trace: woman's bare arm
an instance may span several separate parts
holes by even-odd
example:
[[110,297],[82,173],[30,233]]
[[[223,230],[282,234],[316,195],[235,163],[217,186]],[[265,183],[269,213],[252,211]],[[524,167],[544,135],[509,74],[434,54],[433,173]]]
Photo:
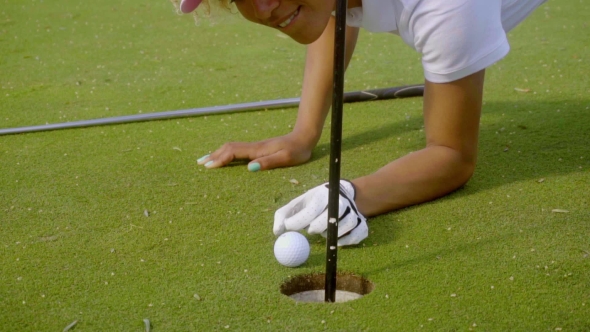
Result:
[[484,79],[484,70],[450,83],[436,83],[426,82],[424,98],[424,117],[426,137],[426,148],[413,152],[390,163],[372,174],[353,180],[357,190],[356,201],[359,210],[366,216],[373,216],[408,206],[432,200],[445,195],[457,189],[469,180],[475,169],[478,143],[479,125],[482,103]]

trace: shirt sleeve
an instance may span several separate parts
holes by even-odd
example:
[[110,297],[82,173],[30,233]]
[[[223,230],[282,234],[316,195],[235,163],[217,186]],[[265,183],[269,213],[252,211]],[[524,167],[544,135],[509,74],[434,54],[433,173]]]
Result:
[[431,82],[440,83],[454,81],[484,69],[498,61],[507,55],[510,49],[506,35],[502,25],[500,0],[454,0],[452,1],[431,1],[423,2],[415,8],[408,23],[415,49],[422,54],[422,61],[425,78]]

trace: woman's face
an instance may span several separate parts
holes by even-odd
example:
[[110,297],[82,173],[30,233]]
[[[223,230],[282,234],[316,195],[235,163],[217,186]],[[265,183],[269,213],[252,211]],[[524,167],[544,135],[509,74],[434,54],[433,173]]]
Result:
[[235,0],[235,5],[244,17],[250,21],[274,28],[281,31],[301,44],[308,44],[313,42],[318,39],[323,32],[328,22],[335,5],[335,0]]

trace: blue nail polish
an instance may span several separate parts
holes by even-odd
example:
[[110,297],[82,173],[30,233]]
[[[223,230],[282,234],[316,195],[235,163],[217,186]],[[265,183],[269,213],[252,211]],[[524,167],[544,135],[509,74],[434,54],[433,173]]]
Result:
[[261,168],[261,167],[260,163],[256,162],[257,163],[252,163],[248,164],[248,170],[251,172],[255,172],[260,170]]
[[210,167],[214,162],[215,161],[211,161],[207,162],[204,166],[206,167]]
[[208,154],[204,156],[203,156],[196,161],[199,163],[201,162],[211,155]]

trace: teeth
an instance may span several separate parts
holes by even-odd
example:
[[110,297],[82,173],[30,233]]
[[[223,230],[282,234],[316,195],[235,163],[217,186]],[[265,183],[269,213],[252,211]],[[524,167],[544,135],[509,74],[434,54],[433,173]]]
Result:
[[280,24],[279,23],[279,27],[284,28],[290,23],[295,16],[299,13],[299,9],[297,9],[292,15],[291,17],[290,17],[286,20]]

